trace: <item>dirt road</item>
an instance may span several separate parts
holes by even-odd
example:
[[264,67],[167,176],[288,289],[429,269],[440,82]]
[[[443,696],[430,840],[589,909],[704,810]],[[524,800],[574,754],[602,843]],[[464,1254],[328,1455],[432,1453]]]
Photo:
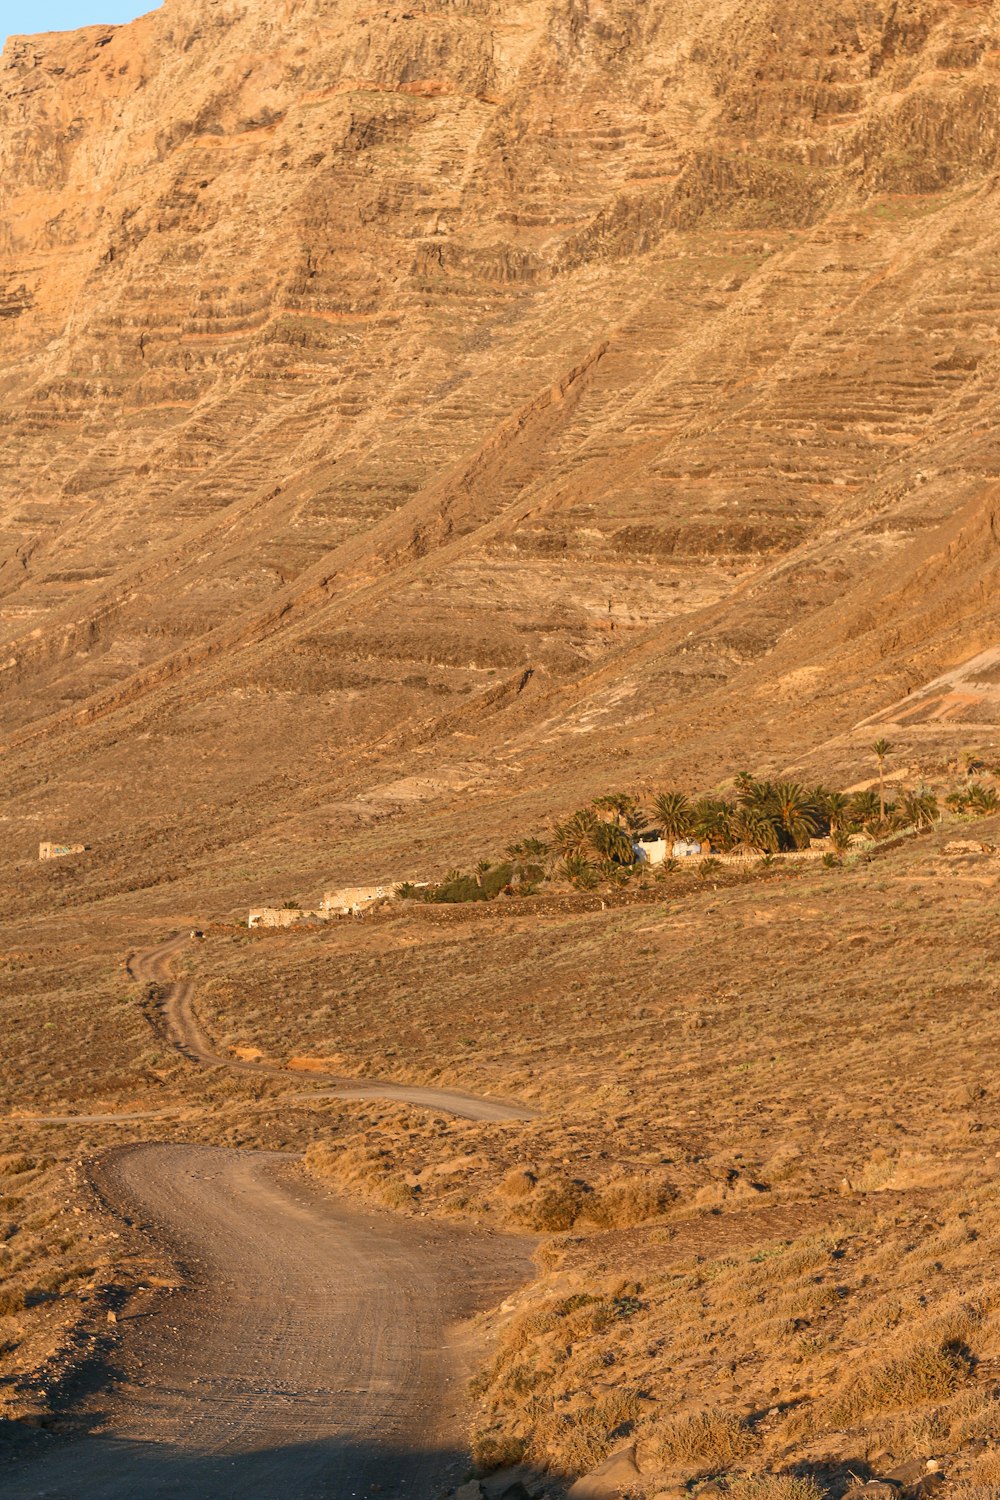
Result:
[[[242,1061],[218,1054],[196,1018],[192,1005],[193,985],[186,979],[174,980],[170,963],[191,941],[183,935],[131,956],[128,971],[141,983],[155,983],[165,992],[160,1011],[165,1038],[192,1062],[209,1067],[223,1066],[234,1071],[262,1074],[290,1081],[297,1076],[286,1069],[262,1062]],[[476,1096],[459,1091],[365,1079],[337,1078],[331,1088],[310,1091],[309,1097],[328,1097],[393,1099],[479,1121],[531,1120],[536,1113],[521,1104]],[[322,1081],[324,1074],[310,1073],[310,1078]]]
[[461,1404],[465,1369],[460,1341],[449,1335],[449,1324],[501,1299],[529,1274],[528,1243],[362,1209],[331,1198],[297,1177],[290,1157],[181,1145],[140,1145],[115,1151],[99,1170],[97,1185],[108,1202],[170,1246],[186,1269],[189,1284],[182,1291],[159,1295],[121,1319],[124,1376],[115,1393],[112,1418],[81,1439],[47,1438],[48,1451],[0,1469],[0,1492],[9,1500],[136,1500],[169,1495],[177,1500],[239,1497],[243,1500],[341,1500],[372,1494],[428,1500],[461,1479],[464,1463],[448,1416]]

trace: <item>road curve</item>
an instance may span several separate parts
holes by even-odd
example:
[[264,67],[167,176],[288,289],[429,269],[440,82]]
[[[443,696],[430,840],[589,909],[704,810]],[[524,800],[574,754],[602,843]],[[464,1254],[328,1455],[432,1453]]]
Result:
[[[234,1071],[302,1081],[302,1075],[271,1064],[227,1058],[218,1054],[195,1016],[192,1005],[193,987],[190,980],[173,978],[170,962],[190,941],[182,935],[130,956],[128,970],[139,982],[157,984],[163,992],[160,1014],[165,1038],[191,1062],[208,1067],[221,1066]],[[522,1104],[476,1096],[460,1091],[358,1078],[341,1078],[310,1072],[309,1078],[333,1082],[334,1087],[309,1091],[308,1097],[368,1098],[394,1100],[441,1111],[474,1121],[489,1122],[535,1119],[538,1114]]]
[[459,1403],[463,1362],[447,1332],[455,1320],[500,1300],[529,1274],[528,1242],[396,1216],[331,1199],[299,1178],[285,1155],[196,1146],[153,1144],[120,1148],[105,1158],[94,1175],[109,1206],[139,1221],[170,1246],[186,1268],[190,1286],[121,1317],[123,1370],[110,1419],[99,1422],[87,1437],[48,1441],[48,1451],[3,1467],[0,1486],[7,1500],[157,1500],[204,1500],[218,1495],[246,1500],[343,1500],[368,1494],[426,1500],[462,1478],[461,1445],[447,1443],[448,1417]]

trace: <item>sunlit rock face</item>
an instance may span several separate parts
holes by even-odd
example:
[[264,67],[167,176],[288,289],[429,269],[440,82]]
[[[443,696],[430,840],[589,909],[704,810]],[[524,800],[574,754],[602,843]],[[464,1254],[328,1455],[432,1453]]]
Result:
[[149,769],[138,748],[149,724],[184,725],[184,752],[159,743],[157,792],[171,802],[197,743],[206,805],[242,796],[264,753],[304,787],[323,756],[397,755],[519,736],[537,779],[612,766],[622,749],[651,757],[666,737],[745,720],[778,697],[828,727],[987,645],[994,622],[997,316],[1000,300],[996,189],[1000,20],[992,7],[949,4],[539,0],[391,5],[173,0],[131,25],[8,40],[0,72],[0,727],[33,755],[80,753],[108,818],[123,817]]

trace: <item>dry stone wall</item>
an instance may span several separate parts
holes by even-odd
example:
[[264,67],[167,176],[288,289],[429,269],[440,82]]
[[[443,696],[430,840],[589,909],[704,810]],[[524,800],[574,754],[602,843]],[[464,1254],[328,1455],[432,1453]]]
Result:
[[81,853],[86,851],[87,845],[81,844],[57,843],[44,841],[39,844],[39,860],[44,861]]

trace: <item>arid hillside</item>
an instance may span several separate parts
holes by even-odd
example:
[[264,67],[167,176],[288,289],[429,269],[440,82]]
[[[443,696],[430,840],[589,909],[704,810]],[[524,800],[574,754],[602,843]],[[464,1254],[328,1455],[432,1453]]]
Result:
[[[132,25],[8,40],[0,75],[0,1489],[107,1500],[138,1492],[416,1494],[413,1463],[460,1500],[553,1500],[589,1472],[573,1500],[931,1500],[1000,1500],[998,1097],[993,1078],[1000,777],[1000,0],[429,0],[413,8],[348,0],[168,0]],[[657,797],[740,791],[743,829],[763,777],[773,816],[783,787],[825,783],[823,838],[728,846],[654,872],[631,861]],[[451,880],[476,896],[461,906],[405,898],[343,920],[248,932],[248,907],[309,910],[333,887]],[[592,828],[625,844],[624,863],[577,880],[568,844],[517,884],[500,870],[600,796]]]
[[0,74],[0,388],[5,434],[0,502],[0,691],[10,856],[24,860],[47,830],[116,852],[136,886],[204,860],[203,894],[242,844],[267,863],[293,841],[310,880],[331,873],[331,852],[388,815],[413,862],[451,856],[454,799],[476,800],[476,830],[499,831],[513,798],[556,809],[612,776],[714,775],[745,758],[777,766],[992,644],[996,623],[996,315],[1000,300],[996,199],[1000,15],[983,4],[607,3],[556,0],[371,8],[354,4],[224,5],[170,0],[133,25],[8,41]]

